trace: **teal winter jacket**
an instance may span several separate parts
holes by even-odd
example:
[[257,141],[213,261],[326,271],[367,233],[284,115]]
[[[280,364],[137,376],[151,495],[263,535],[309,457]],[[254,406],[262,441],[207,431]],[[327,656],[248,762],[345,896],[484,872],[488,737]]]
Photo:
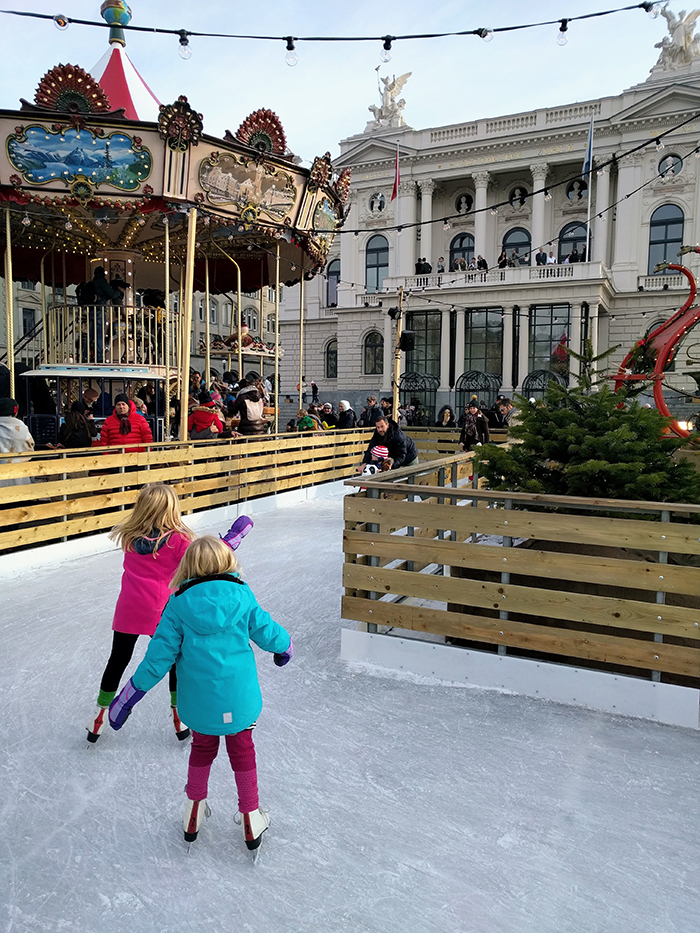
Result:
[[132,678],[137,689],[148,691],[165,676],[174,662],[177,666],[178,713],[183,722],[193,730],[207,735],[224,735],[240,732],[255,722],[263,708],[251,640],[262,649],[274,653],[284,653],[290,646],[290,636],[257,602],[248,585],[238,581],[205,578],[170,597],[144,658]]

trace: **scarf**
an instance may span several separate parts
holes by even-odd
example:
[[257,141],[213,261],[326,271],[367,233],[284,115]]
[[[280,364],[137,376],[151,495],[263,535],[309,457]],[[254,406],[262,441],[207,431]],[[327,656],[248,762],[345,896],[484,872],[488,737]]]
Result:
[[132,427],[129,418],[129,414],[122,416],[118,415],[120,423],[119,427],[119,431],[121,435],[129,435],[132,431]]

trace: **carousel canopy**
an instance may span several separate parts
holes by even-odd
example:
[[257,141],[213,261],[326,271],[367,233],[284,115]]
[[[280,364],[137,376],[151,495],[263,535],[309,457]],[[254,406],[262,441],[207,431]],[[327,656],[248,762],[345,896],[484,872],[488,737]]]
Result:
[[93,78],[97,81],[108,96],[113,109],[123,109],[128,120],[157,122],[160,103],[134,66],[122,45],[114,41],[110,48],[100,60],[90,71]]

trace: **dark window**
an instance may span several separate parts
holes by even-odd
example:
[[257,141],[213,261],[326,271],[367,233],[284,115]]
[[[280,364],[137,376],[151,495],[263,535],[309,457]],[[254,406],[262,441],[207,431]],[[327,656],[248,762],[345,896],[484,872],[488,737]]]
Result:
[[529,264],[531,248],[531,237],[529,232],[524,228],[516,227],[507,232],[504,236],[503,241],[503,248],[506,252],[507,258],[510,260],[514,250],[521,265]]
[[389,250],[387,238],[380,235],[375,235],[368,241],[366,249],[366,291],[373,294],[382,288],[383,281],[388,273]]
[[383,359],[384,343],[383,335],[375,331],[367,335],[364,342],[364,373],[367,375],[382,375],[384,371]]
[[524,206],[528,197],[527,189],[521,186],[517,186],[510,192],[509,199],[510,205],[515,208]]
[[327,379],[337,379],[338,348],[338,344],[337,339],[333,339],[327,344],[325,352],[325,374]]
[[327,286],[326,301],[327,307],[337,307],[338,301],[338,285],[340,277],[340,260],[336,259],[328,264],[326,275],[327,277]]
[[656,264],[676,260],[678,251],[683,242],[684,222],[684,214],[680,208],[671,204],[665,204],[653,211],[650,221],[648,274],[653,274]]
[[585,223],[574,222],[566,225],[561,231],[559,235],[558,256],[558,262],[561,263],[568,255],[569,257],[575,246],[580,260],[586,246],[587,236],[587,229]]
[[441,312],[427,312],[417,311],[408,313],[406,329],[415,332],[415,343],[414,350],[407,352],[406,365],[406,372],[416,372],[438,376],[440,375]]
[[35,310],[32,308],[22,308],[23,334],[26,335],[32,331],[35,326]]
[[503,308],[486,308],[484,309],[466,309],[465,333],[464,366],[465,371],[473,371],[486,372],[501,376],[502,368],[503,322]]
[[570,304],[533,306],[530,310],[529,327],[529,348],[528,371],[545,370],[556,372],[568,379],[569,370],[567,348],[569,344],[570,334]]
[[453,270],[455,261],[456,260],[464,259],[467,266],[474,256],[475,249],[474,246],[474,237],[468,233],[456,235],[452,241],[450,247],[450,253],[449,270]]
[[582,179],[578,179],[568,183],[566,190],[566,195],[569,200],[573,202],[577,202],[582,200],[587,197],[588,187],[587,181]]
[[681,173],[683,165],[683,161],[681,157],[676,154],[672,153],[662,158],[658,165],[658,172],[661,177],[666,178],[671,178]]

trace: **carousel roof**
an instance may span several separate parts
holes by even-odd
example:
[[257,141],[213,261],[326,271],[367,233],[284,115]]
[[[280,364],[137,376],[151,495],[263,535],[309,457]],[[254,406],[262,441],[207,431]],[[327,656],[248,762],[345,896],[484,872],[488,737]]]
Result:
[[95,66],[90,70],[90,74],[100,85],[107,95],[113,109],[124,109],[127,120],[157,122],[158,118],[160,103],[134,66],[122,45],[115,42]]

